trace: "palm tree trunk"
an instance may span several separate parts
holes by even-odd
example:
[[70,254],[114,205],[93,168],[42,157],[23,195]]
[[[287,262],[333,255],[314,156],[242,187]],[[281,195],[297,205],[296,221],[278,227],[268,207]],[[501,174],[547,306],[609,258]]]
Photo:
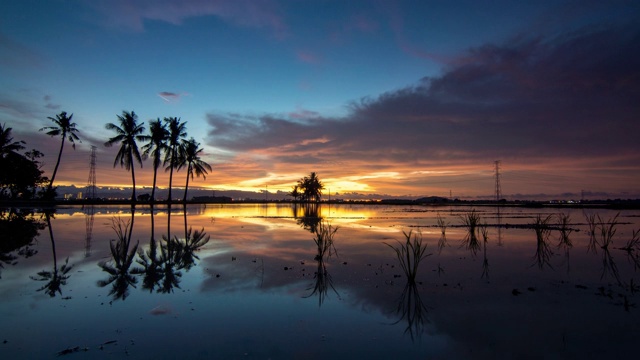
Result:
[[175,163],[175,147],[172,147],[171,153],[170,166],[170,170],[169,189],[168,202],[171,203],[172,199],[172,179],[173,171]]
[[186,203],[187,198],[187,194],[189,182],[189,175],[190,175],[192,171],[191,164],[189,164],[187,171],[187,176],[183,201],[184,202]]
[[129,155],[131,167],[132,181],[133,187],[132,194],[132,198],[131,200],[133,204],[136,200],[136,190],[135,173],[134,168],[135,170],[135,163],[134,165],[132,154],[130,153]]
[[154,165],[154,169],[153,184],[151,196],[151,200],[150,198],[151,203],[154,203],[155,201],[156,180],[157,178],[157,171],[158,165],[157,167],[155,163]]
[[62,136],[62,140],[57,160],[52,176],[50,183],[48,187],[49,192],[52,188],[56,175],[60,162],[64,146],[66,133],[63,132]]

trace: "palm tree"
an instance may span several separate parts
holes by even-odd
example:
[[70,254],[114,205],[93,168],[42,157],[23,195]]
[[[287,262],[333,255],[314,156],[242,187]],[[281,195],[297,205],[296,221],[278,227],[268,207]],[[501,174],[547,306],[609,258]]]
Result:
[[72,122],[73,114],[67,116],[67,112],[63,111],[55,117],[48,117],[56,126],[43,127],[39,131],[49,130],[46,134],[53,137],[56,136],[61,136],[62,139],[58,156],[47,192],[50,193],[53,185],[60,162],[66,138],[71,143],[74,150],[75,150],[75,139],[81,142],[76,134],[79,131],[75,128],[77,124]]
[[298,188],[302,190],[302,198],[309,202],[312,198],[316,203],[320,200],[324,186],[320,180],[315,172],[311,172],[310,176],[302,178],[298,182]]
[[201,174],[204,180],[206,178],[207,170],[211,171],[212,169],[210,165],[204,161],[200,159],[199,154],[204,150],[198,147],[201,145],[192,137],[187,141],[183,141],[183,145],[180,149],[180,153],[178,167],[179,170],[186,166],[187,168],[187,173],[185,189],[183,200],[183,202],[186,202],[189,182],[189,178],[193,179],[194,173],[199,178]]
[[169,204],[172,200],[172,177],[174,168],[178,167],[179,152],[178,150],[181,144],[180,140],[184,139],[187,135],[186,130],[186,122],[181,122],[179,118],[174,117],[164,118],[164,122],[168,125],[169,137],[168,141],[169,151],[165,153],[164,165],[166,166],[165,171],[170,171],[169,188],[169,193],[168,198]]
[[153,181],[153,186],[151,196],[151,201],[155,202],[155,195],[157,174],[157,170],[160,165],[162,152],[166,153],[169,148],[167,144],[167,141],[169,137],[169,133],[166,127],[159,118],[156,120],[149,121],[149,132],[150,134],[148,143],[142,147],[143,153],[143,157],[146,158],[151,155],[153,162],[153,168],[154,172]]
[[144,125],[137,123],[137,116],[133,111],[129,112],[123,111],[122,116],[117,115],[121,126],[111,123],[106,124],[106,129],[115,131],[117,135],[109,139],[104,145],[110,147],[116,143],[121,143],[120,149],[116,155],[114,163],[115,168],[119,161],[121,167],[131,171],[133,187],[131,202],[135,202],[136,198],[135,192],[136,188],[134,166],[134,158],[142,166],[142,158],[137,145],[137,141],[143,142],[148,140],[149,136],[141,135],[145,130]]
[[13,138],[11,135],[12,127],[6,127],[6,124],[0,126],[0,158],[4,158],[10,154],[17,154],[17,151],[23,150],[26,146],[22,145],[26,143],[23,141],[19,141],[13,142]]
[[294,185],[291,191],[287,195],[291,196],[294,198],[294,202],[296,202],[298,201],[298,197],[302,194],[299,191],[299,185]]

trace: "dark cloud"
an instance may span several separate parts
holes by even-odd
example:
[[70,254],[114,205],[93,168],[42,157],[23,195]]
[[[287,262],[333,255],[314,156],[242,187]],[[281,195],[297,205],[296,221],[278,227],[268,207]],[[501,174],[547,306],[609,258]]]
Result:
[[349,158],[374,161],[384,159],[405,162],[422,160],[443,161],[504,158],[579,157],[605,157],[628,154],[637,157],[640,105],[640,34],[638,25],[623,25],[614,27],[592,27],[547,37],[517,37],[500,45],[488,44],[471,49],[445,70],[441,76],[421,79],[416,85],[352,103],[350,114],[343,118],[307,117],[303,119],[270,115],[251,117],[235,115],[208,115],[208,121],[212,128],[207,139],[210,145],[228,149],[261,151],[278,148],[284,151],[272,154],[292,162],[321,158],[329,161]]
[[158,93],[158,95],[163,101],[168,102],[173,102],[177,101],[181,98],[182,94],[177,93],[173,92],[163,91]]

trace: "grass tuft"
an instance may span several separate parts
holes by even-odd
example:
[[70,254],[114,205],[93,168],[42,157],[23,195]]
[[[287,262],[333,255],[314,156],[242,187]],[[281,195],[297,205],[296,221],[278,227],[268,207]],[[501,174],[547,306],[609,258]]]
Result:
[[425,254],[426,250],[426,244],[423,245],[422,233],[418,232],[414,234],[411,229],[408,233],[404,231],[405,240],[404,244],[398,241],[398,246],[394,246],[386,243],[385,244],[394,250],[399,261],[400,265],[408,279],[408,283],[415,283],[415,280],[421,260],[433,254]]

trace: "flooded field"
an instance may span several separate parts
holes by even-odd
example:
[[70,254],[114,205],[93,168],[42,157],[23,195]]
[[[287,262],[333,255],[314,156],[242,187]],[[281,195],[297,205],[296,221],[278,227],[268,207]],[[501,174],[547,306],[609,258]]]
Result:
[[[47,213],[23,209],[3,211],[0,223],[0,352],[3,358],[143,358],[290,359],[359,358],[401,359],[448,358],[590,358],[634,356],[640,331],[640,276],[640,210],[498,208],[338,205],[311,207],[287,205],[226,205],[150,207],[126,207],[62,207]],[[414,262],[415,245],[427,246],[419,262]]]

